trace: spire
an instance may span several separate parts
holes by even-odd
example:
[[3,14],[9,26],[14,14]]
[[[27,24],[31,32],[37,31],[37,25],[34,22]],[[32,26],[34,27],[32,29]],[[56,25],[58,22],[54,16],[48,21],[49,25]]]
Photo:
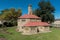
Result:
[[28,14],[32,14],[32,5],[29,5],[28,8]]

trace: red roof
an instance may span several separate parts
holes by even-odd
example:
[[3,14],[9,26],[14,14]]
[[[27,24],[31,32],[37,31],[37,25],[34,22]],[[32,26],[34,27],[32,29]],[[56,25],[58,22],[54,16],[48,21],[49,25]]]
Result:
[[36,16],[31,14],[26,14],[17,18],[40,18]]
[[45,22],[29,22],[24,25],[25,26],[49,26],[49,24]]

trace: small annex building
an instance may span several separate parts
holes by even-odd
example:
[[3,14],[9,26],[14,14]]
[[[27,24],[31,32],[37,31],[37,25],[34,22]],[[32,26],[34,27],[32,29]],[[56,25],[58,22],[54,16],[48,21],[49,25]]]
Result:
[[46,32],[50,32],[50,30],[49,25],[51,25],[45,22],[41,22],[41,18],[36,16],[37,15],[33,15],[32,12],[32,6],[30,4],[28,7],[28,14],[26,14],[22,16],[18,17],[18,22],[17,20],[18,24],[17,28],[18,32],[20,32],[25,35],[29,35],[34,34]]
[[53,27],[60,28],[60,19],[55,19],[55,21],[51,24]]

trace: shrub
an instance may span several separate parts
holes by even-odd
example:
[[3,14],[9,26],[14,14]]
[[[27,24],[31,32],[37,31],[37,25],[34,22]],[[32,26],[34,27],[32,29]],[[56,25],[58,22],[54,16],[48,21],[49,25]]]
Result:
[[2,24],[0,24],[0,27],[2,27]]

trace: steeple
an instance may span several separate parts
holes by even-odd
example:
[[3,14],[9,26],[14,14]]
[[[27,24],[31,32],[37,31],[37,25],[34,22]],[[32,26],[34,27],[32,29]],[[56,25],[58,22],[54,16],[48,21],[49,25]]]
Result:
[[32,14],[32,5],[29,5],[28,8],[28,14]]

